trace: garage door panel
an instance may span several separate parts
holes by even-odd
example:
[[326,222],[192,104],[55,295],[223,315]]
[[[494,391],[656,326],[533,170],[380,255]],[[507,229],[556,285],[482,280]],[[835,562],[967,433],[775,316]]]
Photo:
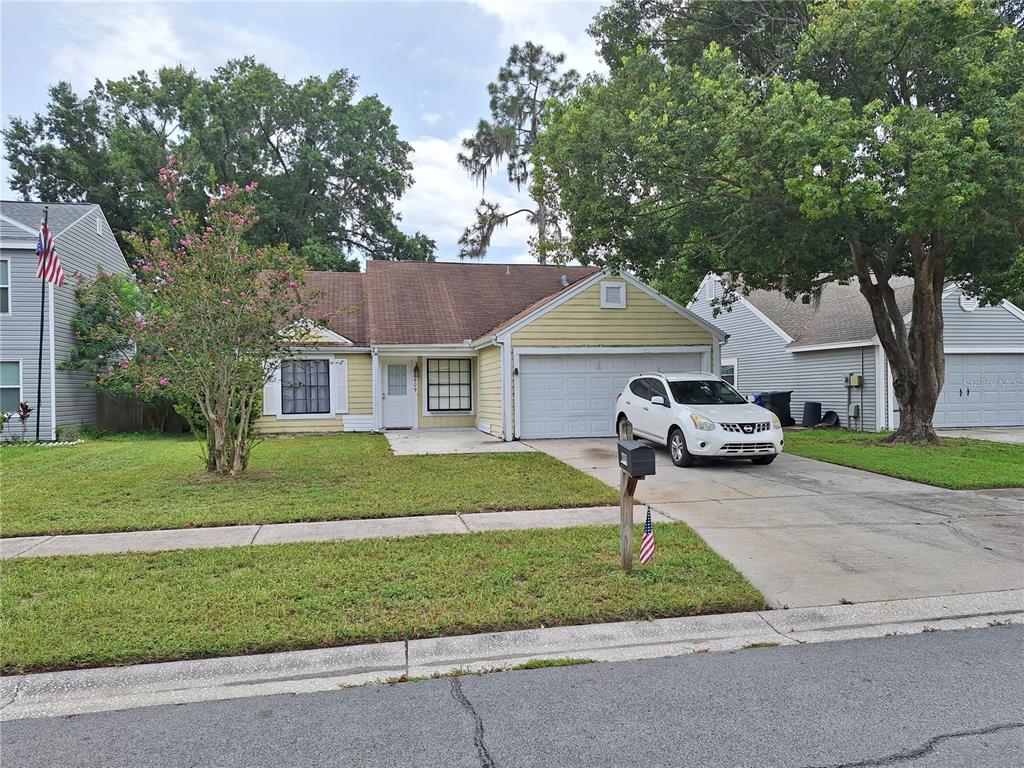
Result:
[[934,421],[935,427],[1006,426],[1024,425],[1024,354],[958,354],[946,356],[946,381],[937,403]]
[[702,361],[701,353],[643,354],[597,354],[590,355],[523,355],[519,360],[519,375],[515,384],[519,389],[520,429],[523,438],[612,436],[614,432],[614,401],[632,375],[649,371],[682,372],[700,370]]

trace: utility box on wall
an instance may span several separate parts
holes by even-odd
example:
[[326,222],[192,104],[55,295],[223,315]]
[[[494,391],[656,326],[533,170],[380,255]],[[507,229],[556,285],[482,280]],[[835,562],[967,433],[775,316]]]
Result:
[[863,386],[863,376],[858,373],[850,373],[846,378],[846,385],[851,388],[859,388]]

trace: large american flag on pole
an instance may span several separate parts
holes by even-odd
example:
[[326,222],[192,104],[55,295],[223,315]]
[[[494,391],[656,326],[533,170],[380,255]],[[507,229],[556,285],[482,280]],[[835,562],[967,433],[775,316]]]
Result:
[[643,536],[641,542],[639,560],[641,564],[645,564],[651,560],[655,553],[655,542],[651,508],[648,506],[643,532]]
[[45,219],[41,223],[36,250],[38,261],[36,277],[41,278],[58,287],[64,283],[64,274],[60,260],[57,254],[55,245],[47,223]]

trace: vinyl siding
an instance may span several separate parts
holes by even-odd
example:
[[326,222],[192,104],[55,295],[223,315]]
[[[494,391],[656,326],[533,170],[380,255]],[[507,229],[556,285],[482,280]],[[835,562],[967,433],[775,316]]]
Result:
[[963,310],[959,303],[962,292],[958,287],[943,298],[944,342],[945,347],[1024,347],[1024,321],[1014,315],[1003,306],[979,306],[976,310],[969,312]]
[[58,426],[96,423],[96,392],[87,386],[89,375],[84,372],[59,370],[60,363],[69,360],[74,344],[72,322],[77,310],[75,291],[78,282],[74,276],[76,272],[94,276],[99,269],[105,272],[127,273],[128,268],[120,249],[98,206],[56,236],[55,242],[66,277],[65,284],[54,292],[56,381],[57,391],[56,405]]
[[490,434],[503,438],[502,419],[502,348],[496,345],[483,348],[480,352],[478,362],[479,393],[477,402],[478,422],[490,424]]
[[[9,261],[10,298],[10,315],[0,315],[0,361],[20,361],[22,386],[20,400],[28,402],[33,410],[25,426],[24,438],[31,440],[35,437],[37,394],[37,373],[39,337],[40,281],[35,278],[36,258],[34,250],[2,248],[0,257]],[[42,379],[42,406],[39,411],[41,439],[51,440],[53,425],[50,410],[49,327],[44,335]],[[16,418],[6,424],[0,436],[0,440],[8,440],[13,436],[22,437],[21,421]]]
[[598,283],[544,314],[512,335],[513,346],[556,346],[567,347],[590,346],[666,346],[711,345],[712,335],[705,329],[633,286],[626,284],[626,309],[601,308],[600,303],[600,284]]
[[259,431],[268,434],[321,433],[345,431],[345,417],[372,415],[373,404],[372,383],[372,362],[370,354],[335,354],[335,358],[348,360],[348,414],[336,414],[330,418],[311,418],[307,419],[287,418],[279,418],[272,416],[260,416],[255,423]]
[[348,414],[353,415],[373,415],[372,357],[368,354],[346,355],[338,354],[336,358],[346,359],[348,363]]
[[[479,377],[477,361],[474,357],[471,369],[472,395],[472,402],[473,410],[469,413],[453,413],[429,414],[426,404],[427,370],[426,360],[428,356],[420,356],[416,359],[420,370],[417,395],[419,412],[419,428],[454,428],[475,427],[477,418],[475,414],[479,395],[478,391]],[[454,357],[448,354],[444,357]]]
[[[847,389],[843,382],[848,373],[861,373],[864,379],[864,387],[850,391],[853,402],[862,403],[862,419],[852,427],[872,431],[876,430],[875,411],[875,347],[868,347],[797,353],[788,350],[784,339],[768,326],[743,302],[737,302],[716,316],[702,290],[688,308],[731,336],[722,349],[721,358],[737,358],[737,387],[742,394],[770,391],[792,391],[791,412],[797,423],[801,421],[804,401],[821,401],[823,411],[835,410],[843,426],[848,426],[847,409]],[[716,284],[715,296],[721,298],[721,287]]]

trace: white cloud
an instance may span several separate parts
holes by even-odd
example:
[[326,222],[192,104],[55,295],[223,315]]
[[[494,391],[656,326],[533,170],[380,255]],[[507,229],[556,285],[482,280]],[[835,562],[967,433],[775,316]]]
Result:
[[[466,226],[472,221],[475,208],[485,194],[458,164],[456,159],[463,138],[471,134],[467,131],[450,138],[423,137],[411,141],[414,151],[412,155],[414,184],[397,205],[402,217],[402,230],[411,233],[419,229],[437,241],[440,258],[451,258],[457,252],[457,242]],[[522,255],[514,257],[515,261],[533,261],[526,253],[531,229],[524,214],[512,219],[508,226],[496,231],[492,243],[493,249],[514,248]],[[500,204],[504,210],[510,211],[531,205],[527,195],[508,188],[507,184],[496,179],[487,183],[486,198]]]
[[103,80],[120,78],[141,70],[152,71],[160,67],[180,64],[207,73],[229,59],[251,54],[289,79],[298,78],[312,70],[309,54],[303,49],[266,34],[234,24],[224,24],[201,20],[187,6],[138,4],[114,6],[83,4],[64,6],[51,19],[49,73],[52,79],[65,79],[81,90],[91,87],[95,79]]
[[520,0],[513,2],[506,0],[473,0],[475,5],[498,19],[502,26],[498,41],[506,50],[513,44],[529,41],[540,44],[553,53],[566,53],[566,64],[584,74],[594,71],[605,71],[605,66],[597,54],[595,41],[587,34],[586,29],[593,17],[601,7],[601,3],[587,2],[551,2]]
[[421,115],[421,120],[428,125],[433,126],[440,122],[444,117],[438,113],[428,112]]

